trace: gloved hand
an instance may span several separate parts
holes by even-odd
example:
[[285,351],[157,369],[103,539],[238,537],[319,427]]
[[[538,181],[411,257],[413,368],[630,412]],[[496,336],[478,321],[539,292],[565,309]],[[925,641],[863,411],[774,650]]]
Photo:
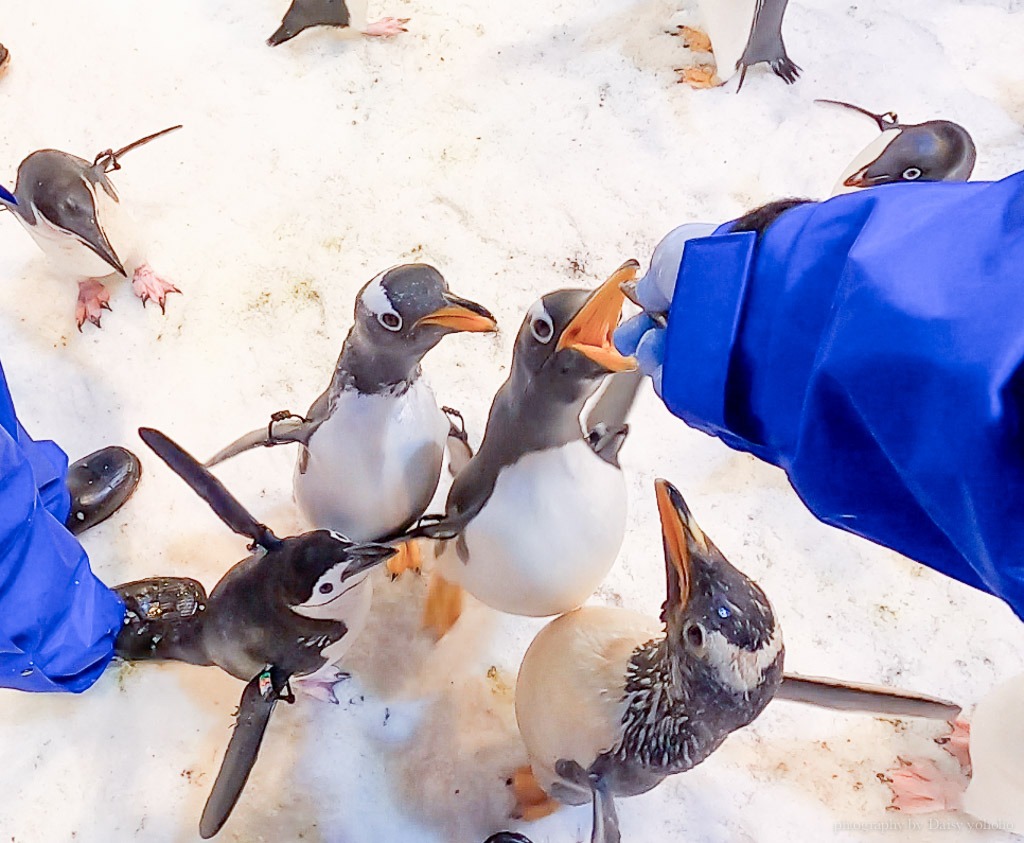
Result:
[[640,371],[651,377],[656,392],[660,397],[661,393],[667,319],[686,242],[693,239],[710,236],[718,226],[714,224],[693,223],[680,226],[669,233],[655,248],[648,271],[635,285],[635,301],[643,308],[643,312],[624,322],[614,333],[615,346],[623,355],[636,357]]

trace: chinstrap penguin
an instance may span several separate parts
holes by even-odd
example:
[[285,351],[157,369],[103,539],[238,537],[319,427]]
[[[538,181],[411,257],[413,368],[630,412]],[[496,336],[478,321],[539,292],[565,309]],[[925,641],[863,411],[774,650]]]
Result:
[[976,161],[976,147],[970,134],[961,125],[945,120],[932,120],[917,124],[900,123],[895,112],[876,114],[855,105],[833,100],[822,99],[817,102],[844,107],[869,117],[876,123],[881,135],[859,153],[845,169],[833,189],[833,196],[855,189],[895,183],[947,181],[968,181]]
[[301,445],[294,474],[295,500],[311,526],[335,530],[355,540],[371,541],[402,532],[424,513],[439,483],[446,441],[461,448],[466,435],[437,404],[434,394],[422,375],[421,358],[447,335],[458,332],[491,332],[497,329],[494,317],[481,305],[454,295],[437,269],[420,263],[396,266],[377,275],[360,290],[355,303],[354,323],[345,340],[329,387],[312,405],[304,418],[286,418],[247,434],[215,455],[207,464],[208,468],[253,447],[295,443]]
[[[268,46],[279,46],[309,28],[320,26],[327,26],[339,28],[354,28],[363,35],[384,37],[393,36],[406,31],[405,25],[410,19],[389,17],[370,23],[366,21],[366,1],[362,0],[356,4],[352,4],[352,0],[293,0],[286,13],[279,27],[267,40]],[[354,6],[350,12],[350,5]]]
[[615,391],[598,403],[583,430],[580,417],[585,405],[608,374],[633,369],[633,361],[618,354],[611,342],[624,298],[618,285],[633,278],[638,264],[630,260],[596,290],[562,290],[545,295],[531,306],[515,341],[510,376],[494,398],[480,449],[456,476],[442,516],[427,519],[408,535],[436,539],[436,565],[428,594],[425,622],[440,636],[454,623],[460,613],[461,587],[495,609],[509,613],[536,616],[559,614],[580,605],[599,585],[616,558],[625,530],[626,490],[617,455],[628,431],[625,420],[635,389],[631,383],[624,384],[625,400]]
[[346,676],[335,665],[364,626],[368,613],[371,593],[366,586],[367,571],[396,553],[391,545],[354,542],[332,531],[319,530],[281,539],[253,517],[204,467],[160,431],[143,428],[139,432],[144,441],[201,496],[233,531],[252,539],[253,554],[230,569],[209,595],[195,579],[162,578],[125,584],[117,588],[127,607],[125,626],[117,640],[116,654],[127,660],[172,659],[199,665],[215,665],[248,683],[242,695],[235,730],[199,824],[202,838],[213,837],[227,820],[248,778],[273,708],[279,699],[292,700],[291,683],[318,698],[337,703],[332,687]]
[[181,127],[175,126],[136,141],[118,150],[107,150],[98,154],[92,163],[68,153],[52,149],[37,150],[25,158],[19,166],[13,198],[7,191],[0,192],[0,205],[11,211],[30,234],[58,271],[77,280],[80,285],[75,317],[79,331],[87,319],[99,328],[103,309],[110,310],[110,296],[101,279],[114,274],[131,279],[134,291],[144,305],[152,298],[164,312],[168,293],[181,292],[173,285],[157,276],[146,261],[131,215],[123,206],[107,174],[120,168],[120,158],[134,149]]

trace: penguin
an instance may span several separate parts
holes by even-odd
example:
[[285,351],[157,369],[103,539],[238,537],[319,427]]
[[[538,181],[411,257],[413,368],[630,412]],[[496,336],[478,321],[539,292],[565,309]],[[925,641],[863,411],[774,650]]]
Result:
[[[756,584],[728,562],[698,527],[677,489],[662,479],[655,484],[664,542],[667,593],[660,621],[629,610],[595,606],[576,609],[545,626],[527,649],[517,677],[515,712],[536,784],[552,799],[569,804],[593,803],[592,843],[616,843],[620,840],[614,798],[648,792],[669,775],[687,771],[709,757],[732,732],[751,723],[771,700],[783,679],[784,647],[782,633],[768,598]],[[522,793],[522,778],[517,775],[516,787]]]
[[919,124],[902,124],[894,112],[876,114],[855,105],[833,100],[821,99],[816,102],[841,106],[867,116],[876,122],[882,134],[857,155],[845,169],[834,187],[832,195],[842,194],[856,189],[896,183],[946,181],[967,181],[971,176],[976,160],[976,147],[970,134],[961,126],[948,120],[932,120]]
[[[274,47],[284,43],[309,28],[319,26],[329,26],[347,29],[352,26],[352,16],[347,0],[293,0],[279,27],[267,40],[267,45]],[[387,17],[372,23],[366,23],[366,2],[362,2],[359,6],[353,7],[357,21],[357,31],[368,36],[388,37],[409,31],[404,27],[411,19]]]
[[80,332],[86,319],[100,328],[102,310],[110,310],[110,296],[101,279],[114,274],[131,279],[134,291],[144,304],[153,299],[165,313],[167,294],[181,292],[175,286],[156,275],[144,258],[132,218],[121,203],[113,184],[106,174],[121,168],[120,158],[136,148],[178,129],[180,125],[150,135],[115,151],[107,150],[98,154],[92,163],[68,153],[52,149],[36,150],[19,164],[13,200],[7,190],[0,194],[0,205],[13,213],[60,272],[78,280],[79,294],[76,309],[76,323]]
[[740,76],[737,92],[742,88],[748,68],[755,64],[767,62],[775,74],[789,84],[795,83],[802,69],[789,59],[782,37],[782,24],[788,0],[700,0],[699,8],[716,59],[717,75],[724,82],[729,80],[738,69]]
[[492,314],[479,304],[453,295],[440,272],[426,264],[407,264],[384,270],[368,282],[357,294],[353,325],[344,342],[330,385],[301,419],[281,419],[277,413],[268,426],[241,437],[208,460],[207,468],[254,447],[299,442],[300,450],[294,474],[294,497],[304,517],[314,527],[331,529],[359,541],[373,540],[403,532],[425,512],[439,481],[446,442],[463,449],[466,438],[455,411],[439,409],[434,394],[421,375],[421,358],[447,335],[457,332],[494,332],[497,326]]
[[[517,677],[515,707],[517,720],[531,765],[512,776],[520,817],[536,820],[559,805],[593,803],[592,843],[616,843],[620,840],[614,798],[647,792],[669,775],[687,771],[708,758],[731,733],[751,723],[775,697],[817,703],[814,686],[834,687],[845,684],[834,680],[784,675],[784,637],[770,602],[760,587],[730,563],[700,528],[678,490],[663,479],[654,484],[662,529],[666,574],[666,597],[659,620],[620,607],[586,606],[561,616],[542,629],[527,649]],[[864,686],[840,687],[846,703],[826,706],[844,710],[916,712],[920,716],[947,717],[960,712],[955,705],[919,695]]]
[[235,729],[200,822],[200,833],[204,840],[216,834],[227,820],[251,771],[273,708],[279,700],[293,701],[292,683],[319,698],[337,703],[332,688],[346,676],[335,665],[364,626],[369,610],[368,571],[394,554],[395,547],[378,543],[356,543],[333,531],[318,530],[282,539],[258,521],[201,464],[161,432],[145,427],[138,432],[144,442],[200,495],[233,531],[253,540],[253,554],[230,569],[208,596],[200,583],[186,578],[161,578],[128,583],[116,588],[126,605],[125,625],[115,644],[116,655],[125,660],[172,659],[205,666],[215,665],[247,683],[240,704]]
[[[625,297],[618,286],[634,277],[639,264],[630,260],[596,290],[566,289],[547,294],[531,306],[515,341],[510,375],[494,398],[480,448],[455,478],[442,516],[427,518],[405,537],[435,539],[436,565],[428,592],[425,622],[440,638],[460,615],[461,587],[500,612],[532,616],[556,615],[580,605],[600,584],[616,558],[626,528],[626,486],[617,456],[629,430],[623,420],[630,400],[620,403],[615,393],[590,414],[598,420],[582,429],[580,415],[607,375],[634,369],[634,360],[620,356],[610,341]],[[618,405],[613,413],[604,413],[608,405]]]

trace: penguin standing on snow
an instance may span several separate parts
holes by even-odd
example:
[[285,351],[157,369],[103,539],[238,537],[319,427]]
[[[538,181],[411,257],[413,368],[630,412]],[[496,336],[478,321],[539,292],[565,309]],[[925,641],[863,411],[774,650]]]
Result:
[[258,521],[195,459],[159,431],[142,428],[139,432],[144,441],[201,496],[233,531],[252,539],[254,554],[231,568],[208,596],[200,582],[185,578],[153,578],[116,587],[126,606],[126,623],[116,643],[116,654],[126,660],[172,659],[199,665],[215,665],[248,683],[241,699],[235,730],[201,819],[200,832],[203,839],[217,834],[236,804],[255,760],[273,708],[278,700],[294,701],[289,685],[294,681],[313,696],[337,703],[332,689],[345,675],[334,666],[364,626],[369,610],[370,591],[361,588],[368,570],[393,555],[396,549],[380,543],[357,544],[331,531],[320,530],[282,539]]
[[699,0],[700,13],[715,56],[718,76],[724,83],[737,71],[741,72],[737,91],[742,87],[748,67],[763,62],[768,63],[774,73],[788,84],[795,82],[802,70],[788,57],[782,36],[782,24],[788,0]]
[[932,120],[919,124],[902,124],[894,112],[876,114],[853,104],[820,98],[817,102],[841,106],[869,117],[876,123],[882,134],[857,155],[845,169],[833,190],[833,196],[856,189],[894,183],[948,181],[968,181],[976,161],[976,147],[970,134],[961,125],[945,120]]
[[19,166],[13,198],[6,190],[0,196],[0,204],[12,212],[59,271],[78,280],[79,292],[75,320],[80,331],[86,319],[99,327],[102,310],[110,310],[109,295],[101,279],[114,274],[132,278],[133,289],[144,305],[151,298],[164,312],[167,294],[179,291],[175,286],[157,276],[145,260],[132,218],[122,204],[107,173],[120,169],[119,159],[128,152],[181,127],[176,126],[148,136],[117,150],[103,151],[91,162],[54,149],[37,150],[24,159]]
[[206,465],[213,466],[241,452],[259,446],[299,443],[301,447],[294,475],[295,499],[310,525],[336,531],[356,540],[374,540],[404,531],[423,514],[435,492],[440,476],[446,440],[461,447],[465,436],[438,407],[433,392],[422,377],[421,358],[447,335],[458,332],[491,332],[497,329],[492,314],[480,305],[452,294],[442,274],[425,264],[409,264],[387,269],[368,282],[357,295],[354,323],[345,340],[330,385],[301,420],[282,419],[240,438],[214,456]]
[[[363,0],[356,2],[352,0],[293,0],[279,27],[267,40],[268,45],[277,46],[291,39],[308,28],[319,26],[328,26],[346,29],[352,27],[364,35],[384,37],[397,35],[402,32],[407,32],[405,25],[410,19],[387,17],[369,24],[366,19],[367,3]],[[353,25],[352,17],[356,19]]]
[[624,298],[618,285],[633,278],[638,264],[630,260],[595,291],[563,290],[545,295],[530,308],[515,341],[511,373],[493,401],[480,449],[456,476],[443,515],[435,523],[423,524],[408,535],[437,539],[437,564],[428,594],[425,623],[442,636],[461,613],[461,587],[495,609],[514,614],[541,616],[558,614],[580,605],[600,584],[616,558],[625,530],[626,487],[617,456],[628,430],[623,421],[634,389],[627,383],[628,400],[616,412],[605,413],[607,403],[616,404],[617,395],[596,406],[593,415],[601,419],[583,431],[580,419],[584,406],[608,374],[633,369],[633,361],[618,354],[610,342]]

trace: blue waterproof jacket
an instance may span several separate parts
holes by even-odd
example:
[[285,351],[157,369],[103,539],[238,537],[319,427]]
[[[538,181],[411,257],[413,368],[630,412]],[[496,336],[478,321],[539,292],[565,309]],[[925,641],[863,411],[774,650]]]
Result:
[[70,510],[70,497],[65,484],[68,458],[53,441],[33,441],[18,422],[5,378],[0,368],[0,686],[29,691],[83,691],[95,681],[112,658],[114,642],[125,613],[120,599],[93,575],[84,549],[63,525]]
[[730,233],[731,223],[686,244],[669,315],[661,389],[668,408],[695,427],[783,468],[803,501],[821,520],[882,544],[961,581],[1003,598],[1023,620],[1024,616],[1024,172],[998,182],[911,184],[880,187],[790,209],[769,227],[759,243],[754,233]]

